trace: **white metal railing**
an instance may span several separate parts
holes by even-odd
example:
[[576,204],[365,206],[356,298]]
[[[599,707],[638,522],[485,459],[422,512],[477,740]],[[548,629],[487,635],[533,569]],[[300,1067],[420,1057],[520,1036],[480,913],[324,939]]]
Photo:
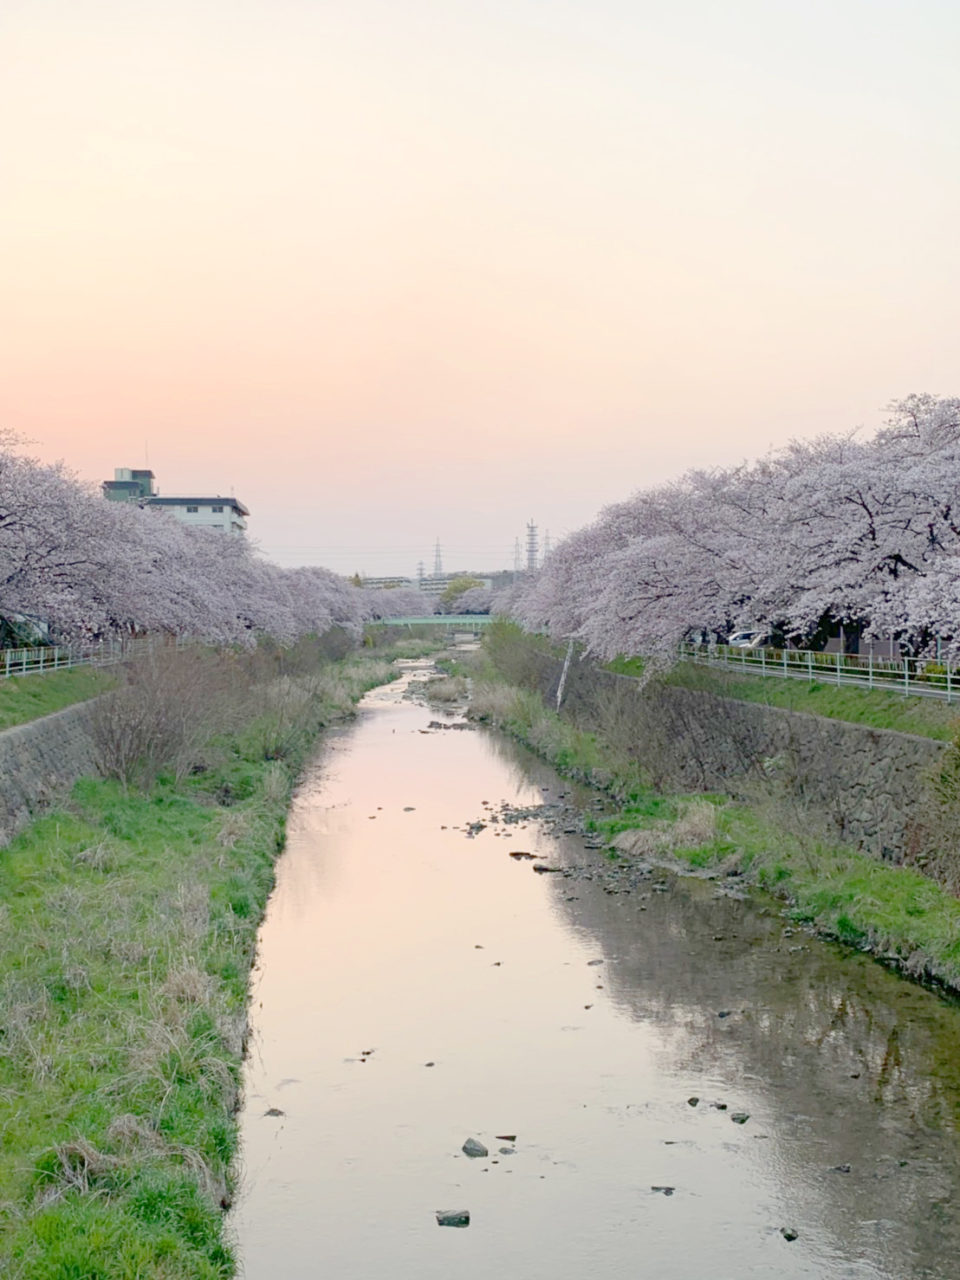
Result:
[[44,672],[80,666],[103,666],[140,656],[153,650],[160,642],[155,637],[105,641],[90,645],[56,646],[43,646],[13,649],[0,649],[0,678]]
[[881,658],[870,655],[856,655],[770,648],[751,650],[731,646],[684,643],[680,645],[680,656],[688,660],[753,675],[796,679],[871,689],[881,689],[906,695],[937,698],[950,702],[960,697],[960,669],[931,659],[905,658]]

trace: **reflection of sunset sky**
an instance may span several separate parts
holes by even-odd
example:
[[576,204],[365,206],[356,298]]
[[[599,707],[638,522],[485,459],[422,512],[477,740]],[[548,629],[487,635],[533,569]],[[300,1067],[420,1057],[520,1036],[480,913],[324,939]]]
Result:
[[697,0],[672,5],[606,0],[495,0],[482,4],[428,0],[355,0],[349,4],[251,0],[132,5],[123,0],[11,1],[0,11],[0,145],[3,151],[3,367],[0,418],[95,481],[148,455],[166,490],[235,488],[255,513],[251,529],[282,562],[411,571],[439,532],[454,561],[510,564],[514,537],[532,514],[557,537],[636,486],[698,464],[737,460],[793,435],[876,423],[887,400],[914,390],[955,392],[958,53],[960,10],[939,0],[908,6]]
[[[472,840],[461,828],[504,800],[524,807],[560,790],[556,775],[511,743],[482,731],[420,733],[433,713],[401,702],[396,686],[331,743],[299,797],[262,935],[243,1123],[245,1186],[234,1219],[249,1277],[396,1274],[481,1277],[497,1257],[509,1275],[537,1278],[621,1277],[641,1255],[650,1275],[901,1280],[955,1256],[959,1230],[936,1215],[958,1180],[956,1069],[947,1063],[958,1011],[860,957],[783,931],[777,903],[767,915],[715,895],[711,882],[685,882],[672,894],[606,894],[603,883],[535,874],[506,855],[517,848],[595,866],[603,855],[583,852],[580,839],[491,823]],[[464,1137],[518,1133],[517,1153],[488,1168],[457,1156]],[[433,1210],[464,1206],[473,1212],[469,1249],[437,1232]],[[779,1226],[799,1227],[798,1245],[786,1252]],[[676,1185],[668,1204],[650,1192],[652,1185]],[[287,1113],[279,1124],[262,1114],[273,1105]],[[729,1112],[750,1112],[746,1126],[732,1124]]]

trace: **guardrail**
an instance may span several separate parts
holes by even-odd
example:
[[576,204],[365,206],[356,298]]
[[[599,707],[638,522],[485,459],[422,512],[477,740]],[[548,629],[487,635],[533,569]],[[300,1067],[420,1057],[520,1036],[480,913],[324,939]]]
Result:
[[960,698],[960,669],[933,660],[912,658],[880,658],[869,655],[855,655],[772,648],[749,650],[723,645],[703,645],[684,643],[680,645],[680,656],[688,660],[753,675],[794,679],[871,689],[882,689],[907,695],[942,699],[949,703]]
[[158,641],[152,637],[121,640],[113,640],[85,646],[45,646],[0,650],[0,678],[24,675],[82,666],[104,666],[144,655],[157,647]]

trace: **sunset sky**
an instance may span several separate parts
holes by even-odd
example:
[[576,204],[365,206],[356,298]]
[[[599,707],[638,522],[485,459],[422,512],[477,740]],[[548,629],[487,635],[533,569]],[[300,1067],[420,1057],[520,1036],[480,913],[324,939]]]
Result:
[[880,424],[886,403],[915,390],[960,395],[960,7],[955,0],[248,0],[2,0],[0,7],[0,424],[33,440],[32,451],[98,481],[148,458],[163,492],[234,492],[251,508],[250,535],[280,563],[413,574],[441,537],[446,567],[511,567],[514,539],[531,516],[556,540],[632,490],[695,466],[735,462],[795,436]]

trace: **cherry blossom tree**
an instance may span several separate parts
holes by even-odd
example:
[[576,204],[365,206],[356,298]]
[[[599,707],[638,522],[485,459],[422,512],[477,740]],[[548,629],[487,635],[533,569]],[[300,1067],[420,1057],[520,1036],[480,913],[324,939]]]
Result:
[[[267,634],[284,643],[338,626],[358,635],[366,618],[374,612],[349,583],[324,568],[283,569],[258,555],[245,539],[224,536],[217,531],[188,528],[161,509],[106,502],[97,490],[83,484],[62,465],[46,466],[24,455],[19,441],[10,434],[0,435],[0,615],[28,614],[48,622],[57,638],[89,640],[127,634],[165,633],[224,644],[251,645]],[[393,604],[403,612],[410,604],[398,598]]]
[[894,634],[918,652],[929,650],[938,638],[952,652],[960,646],[960,400],[916,394],[892,406],[890,419],[871,441],[851,435],[795,442],[759,461],[732,468],[690,472],[674,484],[643,492],[602,512],[597,521],[559,544],[537,576],[523,584],[509,608],[526,626],[581,640],[596,654],[669,652],[689,631],[727,632],[738,626],[773,626],[800,640],[829,625],[867,634]]

